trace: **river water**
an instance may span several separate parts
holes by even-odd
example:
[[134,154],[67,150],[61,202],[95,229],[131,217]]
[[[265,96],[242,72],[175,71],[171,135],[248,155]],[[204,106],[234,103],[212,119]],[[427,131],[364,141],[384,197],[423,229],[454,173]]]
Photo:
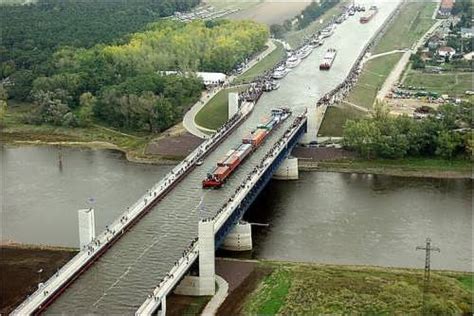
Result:
[[[114,314],[133,313],[163,276],[168,272],[189,242],[197,236],[197,224],[199,217],[212,215],[232,194],[235,189],[283,133],[290,121],[284,122],[279,130],[274,131],[267,141],[240,166],[220,191],[203,191],[200,186],[201,180],[218,159],[266,116],[274,106],[288,106],[298,112],[313,104],[316,99],[336,86],[345,76],[362,48],[397,4],[386,3],[371,23],[361,26],[355,18],[341,25],[327,42],[304,61],[283,80],[279,90],[263,95],[249,119],[241,126],[209,156],[204,161],[203,165],[193,171],[179,184],[145,217],[126,234],[86,272],[68,288],[56,302],[49,308],[47,312]],[[128,168],[126,162],[111,162],[111,168],[94,166],[90,165],[85,165],[82,172],[78,171],[69,176],[80,177],[89,173],[89,179],[96,178],[97,191],[104,190],[104,197],[89,189],[66,188],[60,181],[56,184],[74,196],[76,190],[82,194],[76,200],[64,198],[64,204],[55,211],[59,215],[67,205],[71,213],[69,228],[64,228],[65,234],[75,235],[73,228],[77,208],[82,207],[90,196],[95,196],[97,213],[118,214],[155,181],[165,172],[160,167],[144,166]],[[4,197],[13,207],[5,208],[4,213],[23,213],[22,218],[36,217],[31,226],[23,230],[40,230],[44,217],[28,213],[31,206],[16,207],[18,198],[10,199],[7,193]],[[48,184],[51,176],[58,173],[39,172],[43,166],[32,166],[24,179],[16,182],[20,191],[29,177],[35,177],[38,188]],[[325,50],[333,46],[340,52],[330,72],[319,72],[317,67]],[[48,192],[55,192],[31,188],[27,193],[40,192],[30,203],[43,203]],[[8,163],[2,162],[5,171],[16,160],[8,158],[13,154],[7,153]],[[55,165],[57,158],[54,152],[44,162]],[[15,230],[6,222],[5,229],[15,239]],[[206,214],[200,214],[198,206],[202,198]],[[47,219],[58,225],[65,225],[56,217]],[[22,154],[36,161],[34,152]],[[74,165],[65,163],[63,171]],[[109,160],[107,154],[97,161]],[[85,187],[91,186],[89,181],[82,181]],[[107,222],[98,220],[99,226]],[[108,190],[110,202],[105,197]],[[40,208],[55,207],[50,204]],[[15,148],[6,151],[24,150]],[[12,171],[12,178],[18,177]],[[467,245],[459,245],[460,249]]]

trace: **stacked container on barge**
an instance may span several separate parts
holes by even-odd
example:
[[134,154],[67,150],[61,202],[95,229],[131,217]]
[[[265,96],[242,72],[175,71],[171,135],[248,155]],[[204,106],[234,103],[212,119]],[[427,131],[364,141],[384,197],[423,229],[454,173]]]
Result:
[[202,182],[203,188],[220,188],[232,173],[251,153],[261,145],[270,133],[274,130],[285,120],[291,115],[291,111],[287,108],[279,108],[277,109],[273,109],[271,117],[263,123],[258,125],[249,135],[243,138],[241,144],[235,148],[229,151],[218,161],[216,166],[212,171],[208,173],[206,178]]

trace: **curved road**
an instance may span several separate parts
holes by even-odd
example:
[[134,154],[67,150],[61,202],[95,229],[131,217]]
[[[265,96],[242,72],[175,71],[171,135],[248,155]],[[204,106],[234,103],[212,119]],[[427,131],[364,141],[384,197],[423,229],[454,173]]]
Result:
[[[195,118],[197,114],[218,92],[222,90],[222,88],[217,88],[209,93],[206,91],[203,92],[199,101],[194,104],[188,112],[186,112],[183,118],[183,125],[186,130],[190,133],[200,138],[204,139],[208,137],[208,135],[202,131],[212,132],[211,133],[216,131],[205,128],[199,125],[195,122]],[[249,62],[243,72],[244,73],[250,69],[274,50],[276,46],[271,39],[266,44],[267,48],[257,56]],[[231,75],[227,80],[226,84],[231,84],[236,77]]]

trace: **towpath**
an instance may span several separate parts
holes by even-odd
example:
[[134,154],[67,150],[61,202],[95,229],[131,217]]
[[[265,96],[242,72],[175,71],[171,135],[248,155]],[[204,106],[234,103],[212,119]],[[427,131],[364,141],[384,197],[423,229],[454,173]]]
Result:
[[[197,101],[184,116],[183,121],[183,125],[186,130],[190,133],[200,138],[204,139],[210,136],[203,131],[214,132],[214,130],[208,129],[198,125],[195,121],[195,118],[197,114],[217,93],[223,89],[223,87],[220,87],[213,90],[209,93],[206,91],[202,93],[200,100]],[[266,44],[267,48],[247,63],[243,71],[243,74],[250,69],[260,61],[268,55],[275,50],[276,46],[271,39]],[[224,86],[228,86],[232,83],[236,76],[229,76]]]

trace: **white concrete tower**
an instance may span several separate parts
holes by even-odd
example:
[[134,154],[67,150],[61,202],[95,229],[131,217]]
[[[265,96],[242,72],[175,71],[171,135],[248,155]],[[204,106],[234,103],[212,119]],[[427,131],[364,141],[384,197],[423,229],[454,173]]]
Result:
[[193,276],[189,275],[184,277],[183,279],[175,289],[174,293],[179,295],[200,296],[211,296],[215,294],[215,246],[214,225],[214,221],[210,220],[204,221],[200,220],[198,228],[198,237],[199,259],[199,276]]
[[79,233],[80,247],[81,249],[86,245],[90,243],[95,237],[95,222],[94,209],[91,208],[87,209],[82,209],[78,211],[79,227]]
[[318,111],[317,106],[313,105],[308,108],[307,117],[307,131],[301,138],[299,142],[302,144],[309,144],[309,143],[317,140],[317,134],[319,129],[318,118]]
[[228,94],[228,119],[229,119],[238,112],[239,108],[238,105],[238,93],[233,92]]

